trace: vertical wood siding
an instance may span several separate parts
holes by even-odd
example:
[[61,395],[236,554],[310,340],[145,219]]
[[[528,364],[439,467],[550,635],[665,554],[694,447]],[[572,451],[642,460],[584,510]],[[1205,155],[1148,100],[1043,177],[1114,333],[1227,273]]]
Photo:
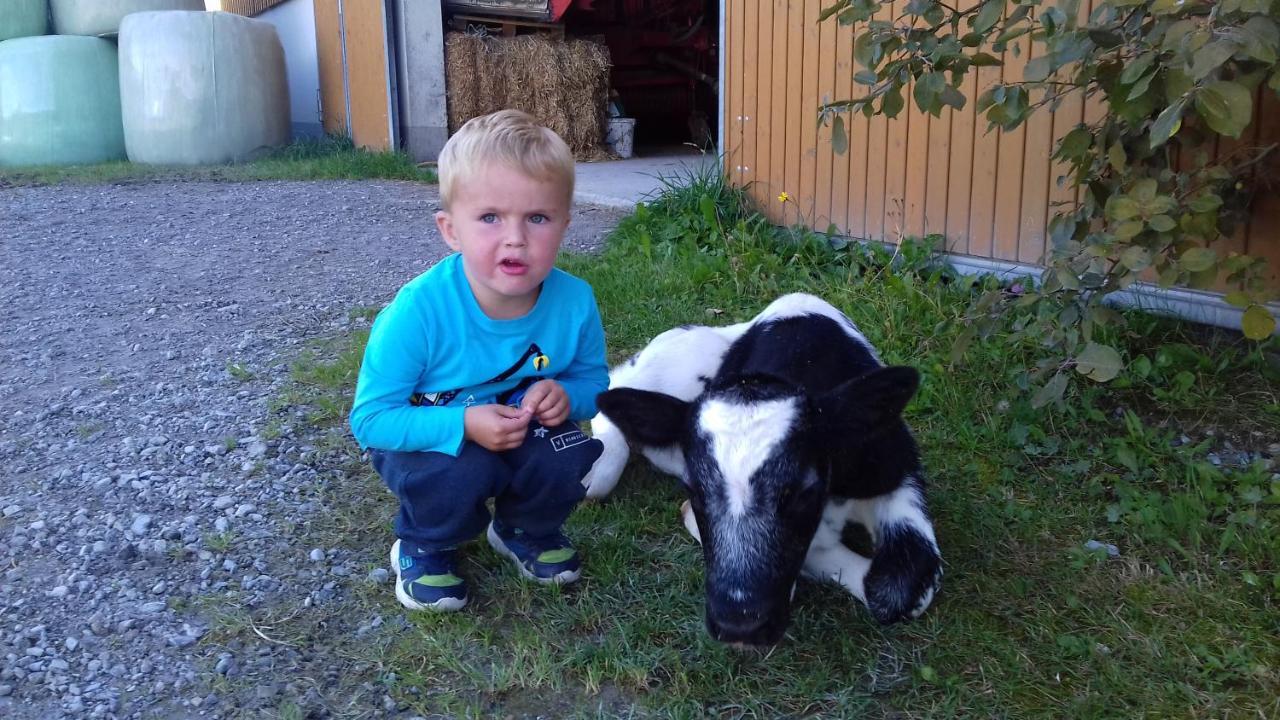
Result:
[[[821,231],[833,225],[846,236],[894,242],[902,236],[944,235],[948,252],[1036,265],[1046,255],[1047,222],[1063,204],[1074,202],[1077,194],[1061,178],[1065,167],[1050,160],[1055,142],[1078,124],[1099,118],[1103,109],[1100,102],[1069,98],[1055,113],[1041,112],[1013,132],[987,131],[987,122],[975,113],[975,99],[992,83],[1020,80],[1031,50],[1029,38],[1021,40],[1020,52],[1005,51],[1002,66],[971,70],[962,87],[969,101],[963,111],[946,109],[939,118],[918,112],[907,88],[907,107],[895,120],[845,116],[850,150],[841,156],[832,150],[830,128],[817,127],[819,103],[852,97],[866,89],[853,82],[852,42],[860,28],[840,27],[833,21],[815,23],[823,3],[816,0],[726,0],[725,95],[725,169],[732,182],[746,186],[760,207],[777,223],[802,223]],[[1270,258],[1273,279],[1280,279],[1280,189],[1259,188],[1251,222],[1220,248]],[[1222,140],[1217,151],[1280,141],[1280,101],[1263,87],[1256,94],[1257,120],[1240,140]],[[1080,17],[1086,17],[1093,3],[1081,3]],[[972,7],[978,0],[958,0],[959,8]],[[892,7],[895,17],[907,0],[899,0]]]
[[[389,73],[390,67],[387,56],[387,24],[382,0],[315,0],[314,7],[323,127],[327,133],[349,135],[356,145],[375,150],[393,150],[390,123]],[[346,52],[344,71],[343,40],[345,34]],[[350,109],[350,128],[347,122],[348,101]]]

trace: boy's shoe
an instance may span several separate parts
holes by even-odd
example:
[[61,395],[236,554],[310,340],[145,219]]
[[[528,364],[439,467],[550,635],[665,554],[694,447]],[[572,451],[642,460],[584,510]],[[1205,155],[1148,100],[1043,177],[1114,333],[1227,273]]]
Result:
[[495,518],[488,528],[487,537],[489,543],[498,553],[511,559],[523,576],[544,584],[569,584],[580,578],[580,558],[568,539],[559,532],[546,538],[531,538],[519,529],[505,527]]
[[415,553],[401,553],[402,543],[398,538],[391,548],[390,559],[396,574],[396,597],[403,606],[413,610],[456,611],[465,606],[468,598],[466,582],[456,574],[455,550],[434,551]]

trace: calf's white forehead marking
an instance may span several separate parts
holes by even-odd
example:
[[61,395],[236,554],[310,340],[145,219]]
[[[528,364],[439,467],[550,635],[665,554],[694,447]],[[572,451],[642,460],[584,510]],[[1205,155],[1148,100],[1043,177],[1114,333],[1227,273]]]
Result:
[[779,443],[789,434],[798,411],[796,398],[783,399],[744,404],[710,400],[703,405],[699,417],[699,430],[710,440],[710,448],[725,483],[730,515],[740,516],[744,513],[751,497],[751,478],[763,463],[773,455]]

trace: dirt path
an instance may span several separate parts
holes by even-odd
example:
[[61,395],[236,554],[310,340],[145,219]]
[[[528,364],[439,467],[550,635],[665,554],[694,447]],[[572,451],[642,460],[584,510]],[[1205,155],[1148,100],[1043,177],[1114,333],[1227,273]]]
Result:
[[[272,438],[264,433],[268,403],[285,385],[287,367],[307,340],[363,322],[348,315],[355,308],[381,306],[403,284],[447,252],[434,230],[435,188],[396,182],[188,183],[0,189],[0,630],[0,716],[21,720],[39,718],[242,717],[288,700],[312,715],[326,715],[324,648],[212,648],[203,640],[211,625],[211,599],[234,594],[236,607],[295,606],[300,613],[331,604],[360,583],[381,582],[341,551],[291,546],[292,528],[323,508],[314,501],[328,458],[302,423]],[[588,207],[577,209],[566,248],[597,249],[620,213]],[[401,716],[393,701],[372,689],[342,714]],[[295,675],[305,661],[308,677]]]

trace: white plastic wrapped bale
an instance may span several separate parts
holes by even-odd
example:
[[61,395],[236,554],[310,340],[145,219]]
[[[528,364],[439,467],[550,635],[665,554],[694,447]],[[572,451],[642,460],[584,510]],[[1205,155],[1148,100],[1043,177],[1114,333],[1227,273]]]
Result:
[[56,33],[68,35],[110,35],[118,33],[123,17],[136,12],[168,10],[204,11],[206,0],[49,0]]
[[130,15],[122,23],[120,35],[120,83],[124,132],[129,159],[136,163],[198,165],[246,160],[289,141],[291,132],[290,104],[282,45],[272,24],[222,12],[149,12]]
[[0,41],[14,38],[45,35],[48,30],[48,0],[0,0]]
[[125,159],[125,149],[122,130],[116,46],[111,41],[99,38],[72,36],[41,36],[19,38],[0,42],[0,167],[85,164]]

